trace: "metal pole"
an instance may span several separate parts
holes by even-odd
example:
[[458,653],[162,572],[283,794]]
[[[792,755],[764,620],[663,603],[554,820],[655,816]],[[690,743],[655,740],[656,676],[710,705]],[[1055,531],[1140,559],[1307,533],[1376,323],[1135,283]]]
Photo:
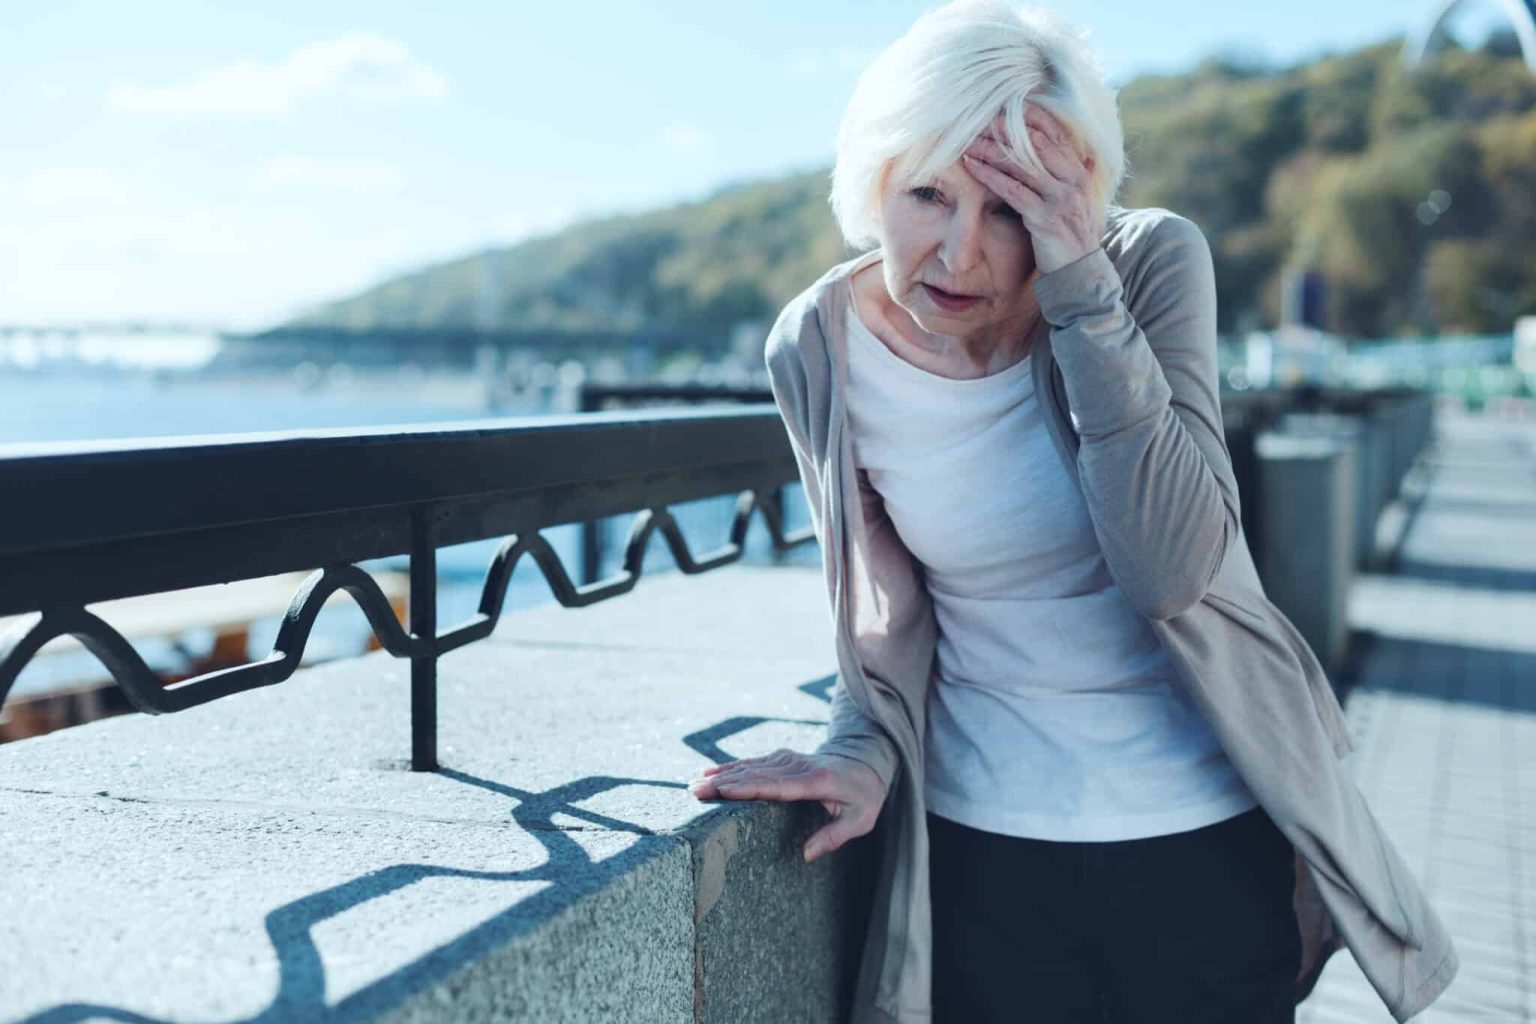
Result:
[[[772,489],[768,496],[768,502],[775,516],[781,534],[787,533],[785,515],[787,504],[785,497],[787,487],[782,485]],[[785,550],[775,545],[772,551],[772,559],[775,564],[780,563],[784,560],[786,554]]]
[[603,555],[602,530],[603,521],[599,520],[588,520],[581,523],[581,556],[580,563],[581,580],[583,584],[595,582],[599,577]]
[[[599,578],[603,553],[602,520],[583,520],[580,527],[579,575],[581,584],[590,584]],[[590,382],[582,382],[578,398],[578,411],[584,413],[600,411],[603,402]]]
[[434,771],[438,768],[436,744],[437,707],[436,702],[437,667],[435,645],[437,626],[435,549],[426,509],[412,511],[410,568],[409,631],[413,637],[430,645],[427,653],[411,656],[411,767],[413,771]]

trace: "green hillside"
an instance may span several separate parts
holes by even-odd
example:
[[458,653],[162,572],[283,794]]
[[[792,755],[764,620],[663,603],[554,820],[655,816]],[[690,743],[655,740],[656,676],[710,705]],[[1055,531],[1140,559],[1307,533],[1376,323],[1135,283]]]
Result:
[[[1262,68],[1214,58],[1185,74],[1143,77],[1125,85],[1120,100],[1131,170],[1120,199],[1125,206],[1164,206],[1190,217],[1203,227],[1215,250],[1223,331],[1271,325],[1278,319],[1280,273],[1305,262],[1329,277],[1332,327],[1343,334],[1367,337],[1461,329],[1483,332],[1507,329],[1514,315],[1536,313],[1536,83],[1506,36],[1477,51],[1447,46],[1412,74],[1401,68],[1398,39],[1289,68]],[[632,330],[642,325],[723,332],[740,319],[768,317],[845,253],[826,204],[827,170],[725,189],[703,200],[643,214],[593,220],[545,237],[431,266],[315,310],[288,326],[358,331],[484,327],[520,331]],[[1435,189],[1451,200],[1439,215],[1424,205]]]

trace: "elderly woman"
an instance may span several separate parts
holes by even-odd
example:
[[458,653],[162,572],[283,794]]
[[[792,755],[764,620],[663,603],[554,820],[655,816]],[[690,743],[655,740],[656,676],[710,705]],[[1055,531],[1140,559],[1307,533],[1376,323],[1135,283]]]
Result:
[[691,785],[700,799],[818,800],[832,817],[804,846],[811,861],[879,827],[879,872],[853,1012],[857,1022],[1130,1021],[1226,1024],[1289,1021],[1333,952],[1346,944],[1396,1019],[1407,1020],[1450,984],[1459,960],[1443,925],[1363,801],[1342,760],[1353,747],[1331,685],[1296,630],[1265,598],[1244,539],[1218,402],[1214,281],[1209,247],[1195,224],[1174,212],[1113,205],[1126,163],[1114,99],[1078,36],[1045,10],[961,1],[925,14],[861,76],[840,131],[830,202],[847,240],[872,251],[833,268],[780,314],[765,355],[822,547],[840,669],[828,738],[813,755],[786,750],[713,767]]

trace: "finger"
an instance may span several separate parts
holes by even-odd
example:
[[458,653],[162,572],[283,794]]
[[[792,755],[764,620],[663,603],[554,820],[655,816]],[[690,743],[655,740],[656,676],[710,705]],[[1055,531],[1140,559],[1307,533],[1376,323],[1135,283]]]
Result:
[[712,779],[695,779],[688,784],[689,793],[700,801],[723,799],[716,784]]
[[964,156],[966,169],[980,182],[995,193],[1028,220],[1044,203],[1044,199],[1037,190],[986,162],[970,156]]
[[724,767],[711,776],[717,781],[736,780],[761,772],[781,773],[787,770],[800,770],[805,766],[795,763],[778,761],[771,759],[755,759],[751,761],[739,762]]
[[1048,174],[1043,176],[1041,170],[1016,160],[1012,154],[997,143],[989,140],[977,139],[966,152],[965,156],[977,159],[1006,175],[1016,178],[1043,194],[1047,185],[1053,186],[1057,183]]
[[[689,791],[696,799],[705,800],[751,798],[754,784],[791,777],[795,774],[781,767],[758,767],[738,769],[692,780],[688,784]],[[787,796],[783,799],[803,799],[797,796]]]
[[967,148],[966,153],[981,158],[998,165],[1012,167],[1017,163],[1009,151],[1002,146],[996,139],[984,136],[980,136]]
[[790,801],[818,799],[828,795],[825,781],[816,770],[787,776],[761,776],[717,784],[717,788],[721,795],[730,799],[760,799],[780,801]]
[[761,764],[780,757],[786,752],[782,749],[769,754],[736,759],[705,767],[702,774],[707,775],[713,774],[743,766]]
[[978,137],[986,138],[1003,146],[1013,135],[1009,128],[1004,112],[998,112],[982,131]]
[[1025,125],[1038,128],[1046,133],[1048,137],[1057,143],[1064,145],[1069,143],[1070,135],[1065,126],[1052,112],[1041,106],[1031,104],[1025,110]]
[[1076,185],[1085,181],[1088,175],[1084,164],[1074,151],[1052,139],[1038,129],[1030,128],[1030,137],[1036,152],[1046,170],[1053,177],[1064,184]]
[[978,138],[969,151],[1032,185],[1038,180],[1044,188],[1036,186],[1036,191],[1046,195],[1056,184],[1077,185],[1086,180],[1087,174],[1074,154],[1065,151],[1037,129],[1031,128],[1029,132],[1036,157],[1049,180],[1045,180],[1032,166],[1016,160],[1012,154],[995,141]]
[[740,759],[726,766],[726,770],[755,770],[765,768],[778,770],[785,769],[801,769],[811,762],[809,756],[787,748],[781,748],[768,754],[754,757]]
[[730,774],[723,773],[714,779],[717,785],[737,785],[791,778],[812,774],[824,774],[830,777],[831,773],[820,770],[819,766],[798,763],[790,765],[774,765],[768,764],[746,768]]
[[826,854],[834,852],[850,840],[865,833],[867,829],[862,829],[860,819],[849,813],[835,818],[825,826],[813,834],[806,842],[803,855],[806,862],[810,862]]
[[767,762],[763,757],[743,759],[707,766],[702,770],[699,776],[688,781],[688,788],[698,799],[719,799],[717,784],[723,780],[739,778],[744,772],[755,769]]
[[[1032,163],[1019,160],[1012,151],[995,140],[977,138],[966,152],[1032,185],[1037,181],[1046,186],[1053,186],[1058,183],[1057,176],[1051,172],[1051,165],[1046,163],[1048,146],[1032,135],[1036,162]],[[1053,162],[1058,166],[1062,165],[1060,160]],[[1037,187],[1036,191],[1044,191]]]
[[[1041,107],[1031,106],[1026,111],[1026,122],[1030,127],[1043,132],[1046,136],[1063,154],[1071,159],[1074,165],[1069,170],[1081,180],[1090,177],[1095,161],[1090,153],[1079,153],[1073,132],[1053,113]],[[1081,175],[1077,168],[1083,169]]]

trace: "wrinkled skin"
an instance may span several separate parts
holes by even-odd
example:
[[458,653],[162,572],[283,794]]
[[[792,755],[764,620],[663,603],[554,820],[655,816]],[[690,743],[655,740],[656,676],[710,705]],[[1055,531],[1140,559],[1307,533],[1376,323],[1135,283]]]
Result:
[[705,768],[701,778],[690,781],[690,790],[699,800],[724,799],[819,800],[832,819],[806,840],[803,857],[808,862],[839,848],[849,840],[873,830],[887,791],[876,772],[861,762],[833,754],[804,754],[782,747],[769,755],[747,758]]

